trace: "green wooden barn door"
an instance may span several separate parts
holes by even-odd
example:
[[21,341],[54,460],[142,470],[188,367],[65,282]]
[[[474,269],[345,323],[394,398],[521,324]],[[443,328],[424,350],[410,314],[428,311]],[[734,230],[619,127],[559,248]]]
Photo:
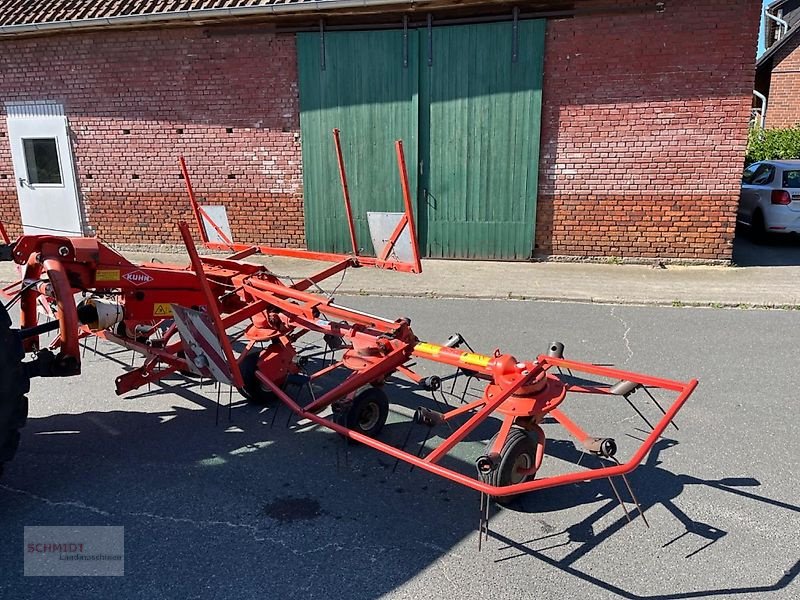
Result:
[[402,30],[354,32],[325,32],[323,41],[319,33],[299,33],[297,38],[300,96],[306,238],[309,250],[347,252],[351,250],[332,134],[334,128],[340,128],[344,156],[359,245],[371,254],[372,250],[366,218],[366,210],[402,212],[403,204],[395,157],[394,140],[403,138],[412,190],[417,188],[417,148],[419,64],[416,35],[408,35],[406,44]]
[[[421,160],[419,228],[424,254],[431,257],[519,260],[531,257],[533,246],[538,176],[541,97],[545,25],[543,20],[527,20],[518,22],[516,61],[513,57],[515,45],[512,22],[434,28],[430,46],[427,31],[420,29],[420,108]],[[429,47],[432,60],[428,60]]]

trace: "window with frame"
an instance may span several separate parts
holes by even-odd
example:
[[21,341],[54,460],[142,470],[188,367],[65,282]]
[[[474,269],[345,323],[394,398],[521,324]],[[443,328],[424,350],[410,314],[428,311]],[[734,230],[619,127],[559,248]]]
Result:
[[775,167],[767,164],[763,164],[755,171],[751,184],[754,185],[767,185],[773,181],[775,174]]
[[29,184],[54,184],[59,185],[63,183],[56,138],[29,138],[22,141]]

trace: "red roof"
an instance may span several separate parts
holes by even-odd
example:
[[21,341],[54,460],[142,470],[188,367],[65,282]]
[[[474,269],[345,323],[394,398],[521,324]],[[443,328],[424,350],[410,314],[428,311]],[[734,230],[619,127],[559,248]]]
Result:
[[235,9],[307,3],[311,0],[48,0],[0,0],[0,26],[29,25],[121,17],[129,17],[151,15],[162,15],[166,17],[173,13],[179,18],[188,12],[215,9]]

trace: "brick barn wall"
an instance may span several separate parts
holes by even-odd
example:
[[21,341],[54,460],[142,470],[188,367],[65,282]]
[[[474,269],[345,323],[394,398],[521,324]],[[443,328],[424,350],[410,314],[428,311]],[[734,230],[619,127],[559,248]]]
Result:
[[[758,0],[671,0],[663,13],[588,17],[549,21],[546,45],[543,98],[542,135],[536,254],[657,257],[730,260],[753,86],[756,42],[761,4]],[[630,2],[634,5],[652,6],[652,2]]]
[[[185,155],[197,195],[210,204],[225,203],[237,241],[264,242],[295,247],[304,246],[298,95],[294,35],[246,33],[216,37],[199,28],[103,32],[0,41],[0,97],[3,101],[50,100],[62,101],[69,121],[82,198],[89,225],[106,240],[129,243],[178,243],[177,219],[191,219],[177,156]],[[9,144],[0,137],[0,217],[16,224],[20,222]],[[7,136],[4,111],[0,116],[0,136]],[[18,234],[18,225],[9,229]]]
[[[540,180],[535,253],[560,255],[730,259],[753,81],[759,0],[668,0],[664,14],[653,13],[651,0],[630,0],[629,4],[651,8],[640,14],[584,16],[548,22],[545,63]],[[114,242],[177,243],[174,221],[189,217],[183,181],[179,177],[177,154],[186,154],[197,193],[211,203],[226,203],[237,240],[303,246],[302,178],[294,36],[249,32],[216,37],[213,29],[184,28],[165,30],[115,31],[0,41],[0,97],[4,101],[49,99],[63,102],[70,122],[82,196],[89,223],[101,236]],[[16,193],[8,145],[0,138],[0,217],[19,222]],[[0,135],[5,135],[5,118],[0,113]]]
[[772,128],[791,127],[800,124],[800,35],[795,34],[792,39],[787,41],[787,45],[780,49],[774,59],[769,93],[766,126]]

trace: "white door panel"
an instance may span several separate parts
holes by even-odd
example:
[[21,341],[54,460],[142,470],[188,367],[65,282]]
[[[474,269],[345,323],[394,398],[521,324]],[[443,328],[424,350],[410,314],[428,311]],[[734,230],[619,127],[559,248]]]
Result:
[[67,129],[67,121],[61,105],[53,103],[21,103],[6,105],[8,132],[24,234],[83,235],[81,213],[78,198],[74,166]]

